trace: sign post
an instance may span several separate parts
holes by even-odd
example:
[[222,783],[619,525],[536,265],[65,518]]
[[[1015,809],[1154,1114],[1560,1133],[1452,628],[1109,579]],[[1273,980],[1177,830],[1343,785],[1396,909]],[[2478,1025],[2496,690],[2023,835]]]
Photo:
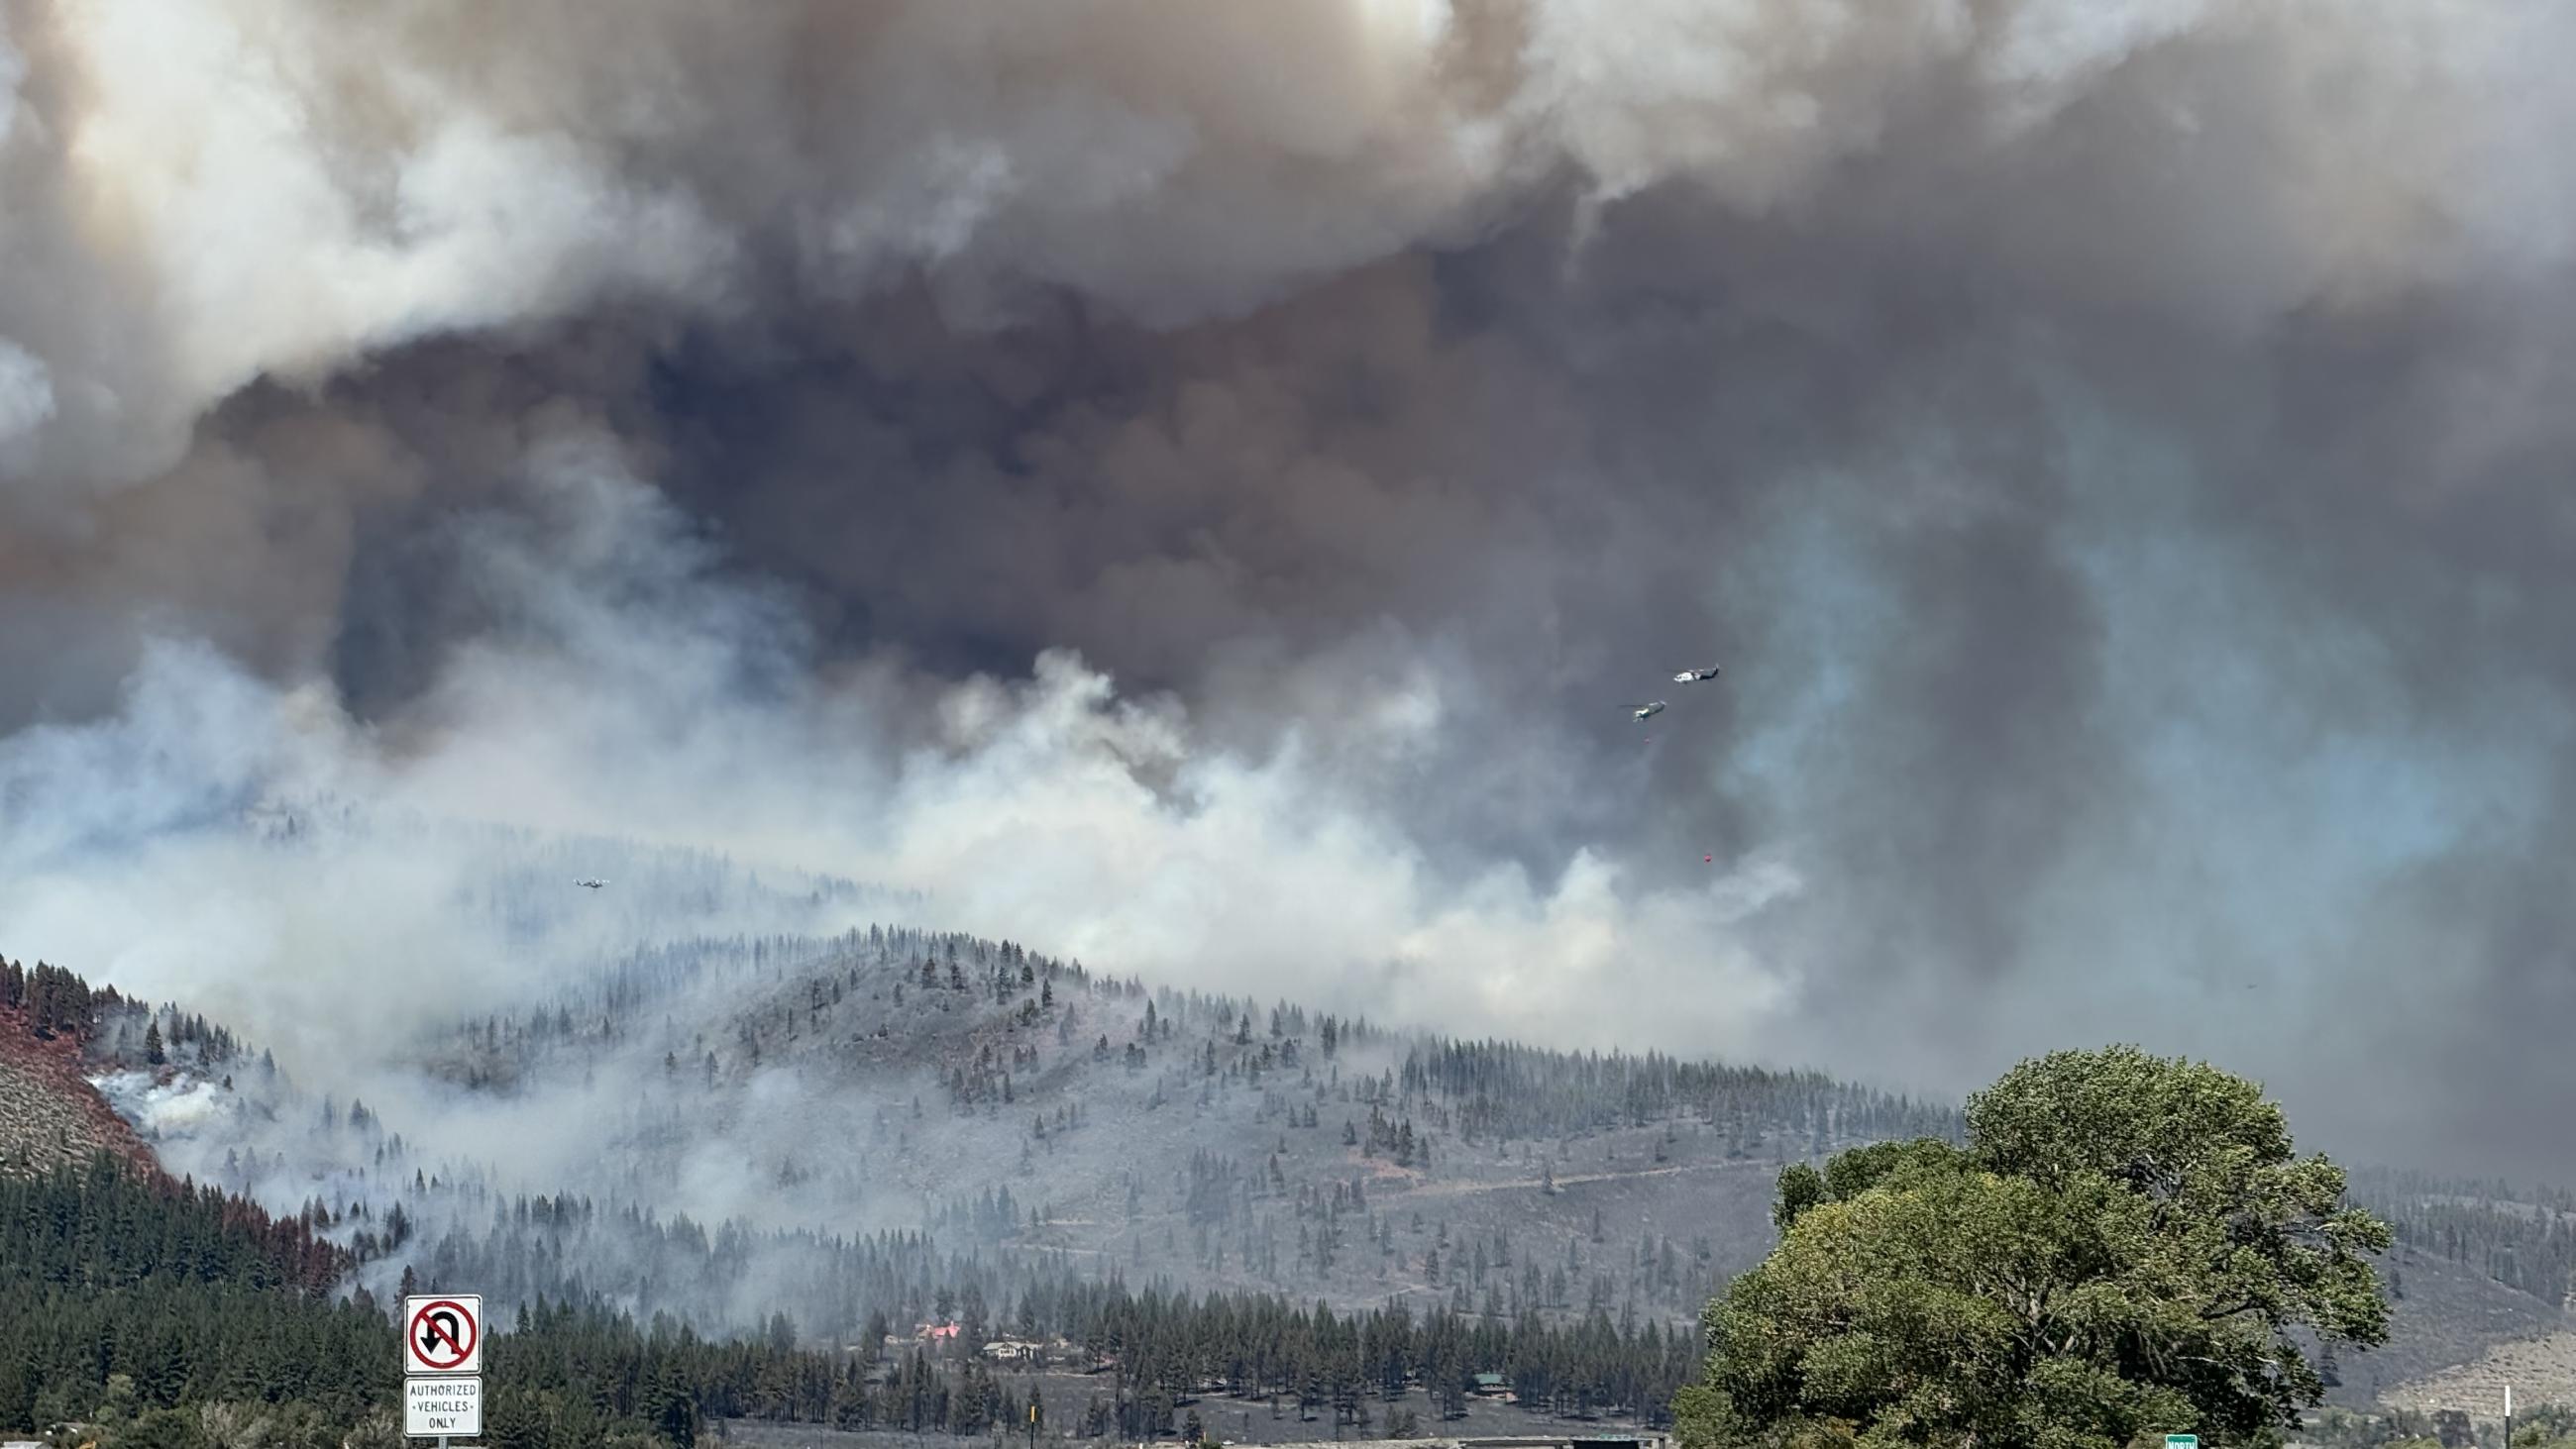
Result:
[[406,1438],[436,1438],[443,1447],[451,1436],[475,1437],[482,1433],[481,1359],[483,1332],[480,1295],[419,1295],[404,1299],[405,1384],[404,1409]]

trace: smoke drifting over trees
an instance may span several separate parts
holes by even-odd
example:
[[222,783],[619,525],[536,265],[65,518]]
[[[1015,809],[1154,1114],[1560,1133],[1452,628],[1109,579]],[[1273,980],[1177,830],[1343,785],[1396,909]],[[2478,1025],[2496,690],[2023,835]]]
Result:
[[[2121,1036],[2260,1072],[2318,1140],[2434,1166],[2504,1167],[2567,1088],[2571,712],[2567,265],[2576,180],[2555,148],[2576,103],[2550,70],[2576,20],[2542,3],[2323,14],[2287,4],[1974,0],[1943,6],[1350,2],[1194,13],[1110,0],[1026,14],[927,3],[575,11],[239,0],[184,7],[20,2],[0,9],[0,913],[21,948],[223,1015],[310,1068],[384,1048],[449,997],[565,960],[448,916],[471,850],[433,842],[281,857],[230,823],[262,800],[310,798],[680,844],[925,894],[945,922],[1122,972],[1479,1034],[1822,1062],[1955,1091],[2034,1047]],[[1642,738],[1618,708],[1672,669],[1718,654],[1727,679]],[[2394,1056],[2424,1068],[2404,1101],[2379,1090]]]
[[[90,1043],[99,1085],[170,1169],[311,1217],[359,1254],[358,1281],[388,1299],[408,1272],[507,1299],[603,1294],[640,1317],[669,1311],[709,1330],[762,1331],[781,1313],[818,1340],[850,1335],[874,1312],[926,1319],[935,1288],[999,1306],[1060,1280],[1159,1282],[1359,1305],[1412,1296],[1462,1313],[1575,1319],[1592,1310],[1685,1327],[1718,1280],[1759,1254],[1771,1165],[1846,1141],[1952,1129],[1952,1111],[1821,1077],[1636,1056],[1584,1057],[1396,1033],[1296,1005],[1144,988],[1008,942],[874,925],[832,937],[685,938],[553,974],[366,1062],[334,1061],[326,1082],[298,1081],[262,1050],[189,1013],[124,1007],[102,1016]],[[742,908],[762,892],[716,862],[630,853],[625,865],[675,909]],[[529,883],[499,851],[484,895],[511,900]],[[546,960],[540,916],[525,939]]]

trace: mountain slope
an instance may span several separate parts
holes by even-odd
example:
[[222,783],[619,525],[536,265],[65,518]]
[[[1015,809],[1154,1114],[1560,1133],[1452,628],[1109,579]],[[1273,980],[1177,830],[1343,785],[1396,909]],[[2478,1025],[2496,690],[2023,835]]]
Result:
[[[84,1075],[82,1049],[76,1037],[56,1027],[48,1013],[30,1009],[26,999],[26,967],[0,962],[0,1175],[30,1176],[85,1163],[102,1150],[142,1170],[153,1167],[153,1158],[130,1124],[117,1114]],[[85,987],[78,1013],[88,1012]]]
[[2352,1196],[2392,1223],[2399,1243],[2385,1270],[2393,1294],[2392,1343],[2377,1353],[2347,1358],[2336,1401],[2358,1406],[2375,1401],[2410,1408],[2462,1408],[2483,1416],[2496,1411],[2502,1383],[2510,1375],[2522,1403],[2576,1404],[2576,1351],[2570,1351],[2572,1321],[2566,1307],[2576,1262],[2576,1194],[2491,1181],[2452,1181],[2382,1168],[2364,1168],[2352,1174]]
[[2359,1408],[2383,1403],[2413,1404],[2423,1382],[2503,1346],[2541,1339],[2569,1328],[2568,1317],[2558,1306],[2519,1292],[2477,1270],[2403,1244],[2384,1261],[2383,1272],[2394,1270],[2399,1294],[2392,1303],[2390,1343],[2374,1351],[2341,1353],[2336,1360],[2341,1382],[2329,1391],[2329,1402]]
[[[185,1042],[175,1076],[101,1070],[99,1081],[177,1167],[252,1193],[284,1212],[306,1207],[369,1258],[368,1285],[386,1294],[402,1272],[507,1298],[595,1289],[643,1315],[666,1310],[709,1329],[764,1330],[778,1313],[810,1341],[854,1341],[872,1316],[899,1325],[957,1315],[998,1328],[1050,1283],[1070,1279],[1265,1292],[1347,1308],[1394,1303],[1566,1321],[1599,1313],[1686,1329],[1711,1293],[1769,1249],[1768,1208],[1778,1165],[1880,1137],[1957,1132],[1956,1110],[1802,1073],[1563,1053],[1381,1030],[1298,1008],[1146,989],[1005,943],[879,926],[838,936],[677,940],[627,954],[544,1003],[426,1033],[384,1060],[363,1101],[314,1097],[271,1068]],[[2559,1311],[2422,1240],[2470,1241],[2433,1212],[2425,1183],[2362,1179],[2408,1235],[2394,1345],[2341,1363],[2345,1402],[2559,1326]],[[130,1060],[137,1022],[110,1033]]]

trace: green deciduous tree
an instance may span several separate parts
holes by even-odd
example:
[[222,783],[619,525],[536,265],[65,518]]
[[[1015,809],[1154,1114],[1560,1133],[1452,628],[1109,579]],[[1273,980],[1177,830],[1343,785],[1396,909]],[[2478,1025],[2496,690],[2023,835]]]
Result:
[[2142,1433],[2195,1432],[2211,1445],[2273,1445],[2323,1387],[2289,1331],[2305,1325],[2330,1341],[2384,1342],[2387,1309],[2368,1255],[2388,1247],[2388,1228],[2342,1201],[2344,1172],[2321,1157],[2296,1158],[2284,1117],[2255,1084],[2210,1067],[2121,1047],[2032,1059],[1968,1102],[1964,1148],[1929,1139],[1860,1148],[1782,1172],[1775,1216],[1784,1236],[1772,1256],[1711,1304],[1704,1320],[1711,1349],[1704,1380],[1678,1396],[1675,1416],[1684,1445],[1939,1444],[1999,1449],[2116,1449]]

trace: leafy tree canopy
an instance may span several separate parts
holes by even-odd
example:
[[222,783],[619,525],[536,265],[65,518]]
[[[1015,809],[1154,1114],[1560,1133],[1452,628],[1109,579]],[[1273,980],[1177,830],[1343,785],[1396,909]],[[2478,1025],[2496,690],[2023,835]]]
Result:
[[2369,1257],[2390,1245],[2387,1226],[2342,1202],[2344,1171],[2322,1157],[2295,1157],[2285,1118],[2255,1084],[2206,1065],[2116,1048],[2056,1053],[2026,1062],[1967,1102],[1965,1147],[1930,1139],[1872,1145],[1783,1171],[1774,1216],[1783,1238],[1771,1256],[1708,1307],[1706,1377],[1676,1399],[1677,1430],[1685,1446],[1952,1445],[1989,1449],[2116,1449],[2142,1436],[2194,1431],[2208,1444],[2272,1446],[2324,1387],[2288,1331],[2303,1324],[2329,1339],[2372,1345],[2386,1340],[2386,1303]]

